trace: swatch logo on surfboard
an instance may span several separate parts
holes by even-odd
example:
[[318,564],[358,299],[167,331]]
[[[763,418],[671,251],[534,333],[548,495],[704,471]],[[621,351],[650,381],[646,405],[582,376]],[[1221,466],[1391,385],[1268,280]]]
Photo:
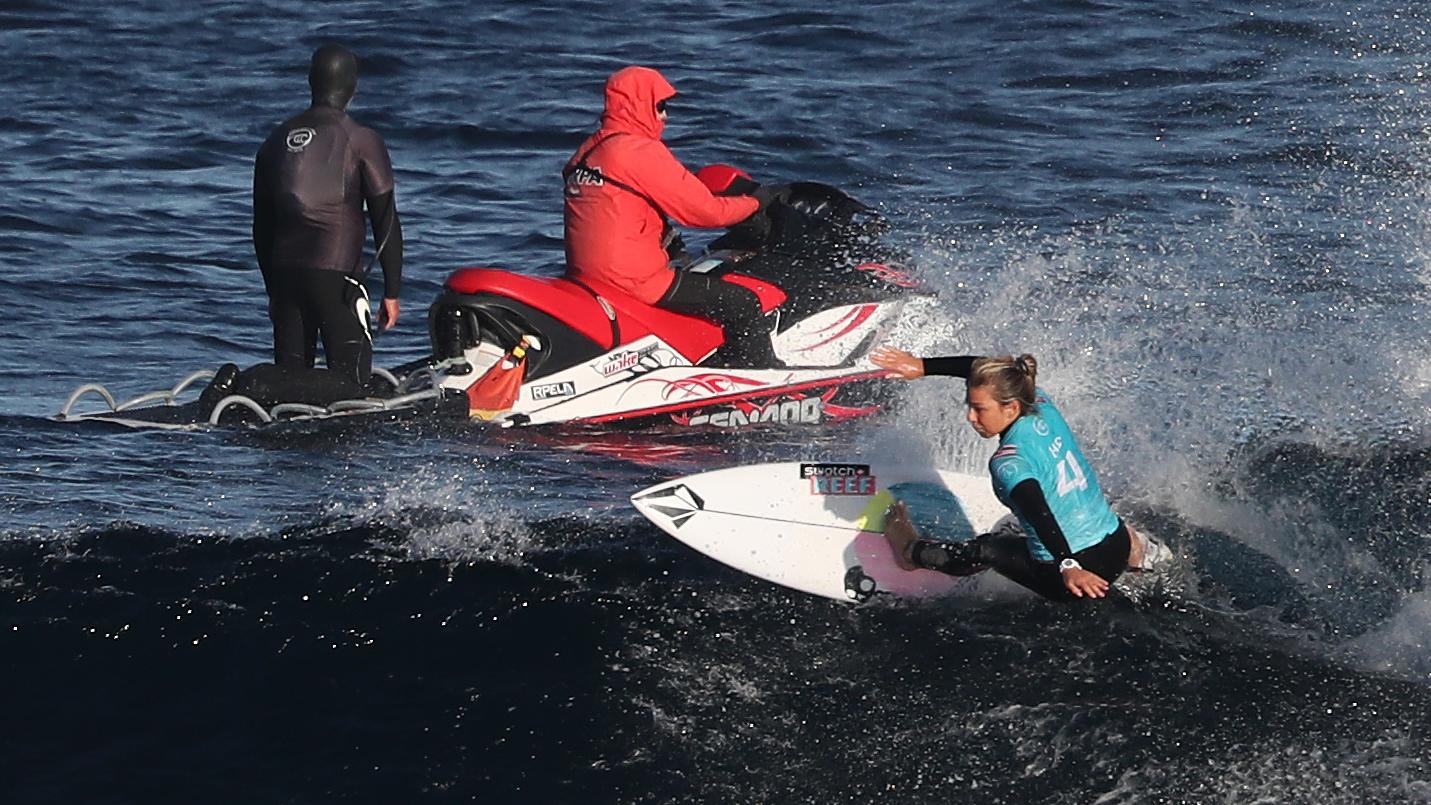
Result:
[[864,464],[816,463],[801,463],[800,468],[800,477],[810,481],[810,494],[823,496],[832,495],[870,496],[875,494],[877,490],[876,480],[869,465]]

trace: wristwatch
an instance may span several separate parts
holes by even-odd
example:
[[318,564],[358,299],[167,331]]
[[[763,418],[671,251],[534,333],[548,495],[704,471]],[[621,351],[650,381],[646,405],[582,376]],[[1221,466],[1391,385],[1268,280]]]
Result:
[[1066,571],[1073,569],[1082,569],[1081,564],[1076,560],[1070,557],[1062,560],[1059,564],[1060,573]]

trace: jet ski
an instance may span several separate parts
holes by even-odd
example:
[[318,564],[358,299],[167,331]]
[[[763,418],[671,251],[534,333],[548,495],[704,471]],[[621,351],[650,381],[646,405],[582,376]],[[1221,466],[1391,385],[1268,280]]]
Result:
[[895,252],[879,242],[887,224],[874,211],[833,186],[810,182],[790,184],[784,200],[753,220],[733,227],[679,270],[707,274],[755,291],[770,324],[774,363],[765,365],[733,365],[717,359],[725,338],[720,327],[709,320],[653,307],[593,280],[533,276],[492,268],[465,268],[452,273],[428,314],[435,359],[452,362],[439,384],[468,398],[469,415],[508,424],[672,422],[678,425],[736,427],[762,422],[809,423],[850,418],[880,411],[888,383],[888,374],[865,358],[897,319],[908,301],[922,292]]
[[[215,395],[212,384],[203,401],[180,402],[180,393],[213,375],[197,371],[174,387],[119,403],[105,387],[89,383],[73,392],[57,420],[101,420],[148,427],[197,427],[239,422],[264,425],[286,421],[414,410],[484,420],[507,427],[571,423],[736,428],[759,423],[811,423],[843,420],[880,411],[889,391],[888,374],[865,359],[913,298],[928,294],[906,269],[906,254],[880,242],[888,223],[874,211],[834,186],[796,181],[762,213],[727,230],[697,256],[678,255],[679,270],[702,273],[755,291],[767,316],[775,361],[765,365],[733,365],[719,356],[725,334],[716,322],[647,305],[597,281],[529,275],[499,268],[467,267],[450,274],[427,316],[433,353],[425,359],[386,371],[378,369],[364,395],[356,399],[284,401],[247,393],[243,379],[266,365],[245,371],[230,391]],[[77,401],[92,394],[103,398],[110,410],[76,414]]]

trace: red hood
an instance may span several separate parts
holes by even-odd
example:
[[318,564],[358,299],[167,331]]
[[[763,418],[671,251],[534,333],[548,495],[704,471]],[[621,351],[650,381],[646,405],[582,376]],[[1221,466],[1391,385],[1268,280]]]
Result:
[[657,114],[655,107],[657,102],[669,99],[677,94],[673,86],[655,69],[637,66],[630,66],[617,71],[607,81],[605,87],[605,108],[601,128],[635,134],[659,140],[665,124]]

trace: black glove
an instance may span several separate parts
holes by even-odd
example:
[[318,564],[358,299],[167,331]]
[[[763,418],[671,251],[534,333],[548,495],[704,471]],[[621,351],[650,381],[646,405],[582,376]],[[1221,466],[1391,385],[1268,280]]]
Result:
[[791,192],[789,185],[760,185],[750,195],[758,200],[760,206],[758,212],[765,212],[773,203],[788,204]]

